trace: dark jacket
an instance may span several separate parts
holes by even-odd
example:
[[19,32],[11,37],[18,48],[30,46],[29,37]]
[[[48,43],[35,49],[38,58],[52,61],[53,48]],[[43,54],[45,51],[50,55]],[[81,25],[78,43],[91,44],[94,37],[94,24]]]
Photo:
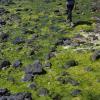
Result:
[[67,0],[67,4],[70,5],[74,5],[75,1],[76,0]]

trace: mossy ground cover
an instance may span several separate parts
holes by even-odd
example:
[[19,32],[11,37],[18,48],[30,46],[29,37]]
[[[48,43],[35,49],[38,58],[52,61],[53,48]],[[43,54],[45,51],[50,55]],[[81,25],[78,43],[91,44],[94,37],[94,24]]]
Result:
[[[91,4],[91,0],[76,0],[76,9],[74,9],[73,14],[73,22],[82,21],[88,21],[92,23],[91,25],[79,25],[72,29],[65,23],[66,17],[65,11],[66,6],[65,4],[66,0],[49,0],[52,2],[48,3],[44,2],[46,0],[14,0],[15,4],[10,4],[12,5],[7,6],[3,4],[0,4],[0,6],[11,12],[0,16],[0,19],[6,20],[7,21],[6,25],[2,26],[0,29],[0,31],[2,31],[9,34],[9,38],[7,42],[0,43],[0,59],[9,59],[11,63],[12,62],[13,62],[17,59],[21,59],[23,66],[20,68],[16,69],[11,66],[5,70],[0,70],[0,87],[4,88],[8,88],[12,93],[23,92],[31,92],[32,94],[33,100],[52,100],[50,96],[42,96],[44,97],[38,96],[38,95],[36,90],[33,90],[27,87],[31,82],[22,82],[21,79],[24,74],[23,70],[25,66],[32,63],[37,59],[41,60],[41,61],[44,66],[45,62],[45,58],[48,53],[49,53],[51,48],[55,46],[55,43],[59,38],[68,37],[70,38],[79,33],[81,33],[81,31],[86,31],[84,32],[92,31],[95,27],[93,19],[92,21]],[[100,60],[93,62],[90,58],[92,54],[93,53],[89,50],[82,52],[74,51],[73,48],[65,49],[61,46],[57,46],[56,51],[56,56],[55,56],[48,61],[52,64],[51,68],[43,68],[48,72],[44,75],[37,75],[34,80],[38,86],[38,88],[43,87],[47,88],[50,92],[49,94],[60,94],[61,98],[61,100],[99,100],[100,98],[100,82],[98,82],[98,80],[100,81]],[[67,72],[70,74],[67,76],[63,76],[65,77],[69,77],[73,78],[81,84],[77,86],[73,86],[70,84],[62,84],[57,81],[57,78],[61,76],[59,75],[63,72]],[[31,44],[27,42],[19,44],[14,45],[12,42],[16,37],[20,37],[24,39],[26,41],[32,38],[33,34],[34,33],[38,35],[38,36]],[[67,61],[72,59],[78,61],[78,65],[74,67],[68,69],[64,69],[63,67],[66,62]],[[83,92],[81,94],[75,97],[71,96],[71,91],[74,89],[79,89]],[[29,56],[29,52],[34,48],[32,47],[37,48],[34,55]],[[23,33],[25,29],[28,30],[32,31],[32,34],[23,34]],[[93,70],[89,72],[85,71],[85,67],[91,67]],[[14,78],[14,80],[8,80],[9,76],[10,77]],[[60,13],[55,12],[55,10],[58,10],[59,8]],[[21,47],[22,47],[22,49],[18,51],[16,50]],[[12,19],[10,19],[11,17],[12,15]]]

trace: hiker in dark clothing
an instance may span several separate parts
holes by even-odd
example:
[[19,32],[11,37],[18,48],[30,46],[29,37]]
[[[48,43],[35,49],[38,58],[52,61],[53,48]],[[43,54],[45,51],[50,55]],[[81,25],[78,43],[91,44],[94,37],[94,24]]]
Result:
[[75,1],[76,0],[67,0],[66,4],[67,6],[67,11],[68,17],[67,18],[67,22],[70,23],[71,26],[73,26],[72,19],[72,11],[74,7]]

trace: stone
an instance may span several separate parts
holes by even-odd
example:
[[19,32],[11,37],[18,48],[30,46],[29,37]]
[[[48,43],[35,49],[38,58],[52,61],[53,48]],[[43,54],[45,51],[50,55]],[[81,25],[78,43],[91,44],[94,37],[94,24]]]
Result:
[[69,62],[68,60],[64,66],[64,68],[67,68],[65,69],[72,67],[79,65],[78,64],[78,62],[74,60],[69,60]]
[[46,73],[45,72],[42,67],[42,65],[39,60],[34,61],[34,64],[31,64],[26,67],[24,71],[25,71],[26,74],[31,74],[35,75],[38,74],[36,75],[42,74]]
[[13,41],[13,44],[18,44],[25,43],[24,39],[20,37],[16,37]]
[[20,60],[16,60],[13,64],[12,66],[15,68],[17,68],[21,66],[22,64]]
[[73,90],[72,90],[71,94],[72,96],[76,96],[81,94],[81,90],[77,89]]
[[100,59],[100,50],[96,50],[91,57],[92,61],[96,61],[96,60]]
[[12,94],[8,95],[0,96],[0,100],[33,100],[31,94],[32,93],[24,92],[19,92],[21,93]]
[[23,82],[33,81],[34,76],[31,74],[25,74],[25,75],[22,79]]
[[38,87],[37,86],[35,82],[33,82],[27,86],[29,87],[29,88],[33,90],[34,90]]
[[45,67],[49,68],[53,65],[49,62],[47,62],[45,65]]
[[92,71],[93,69],[90,67],[85,67],[84,70],[88,72]]
[[0,15],[1,15],[5,14],[6,10],[4,8],[0,8]]
[[68,78],[67,81],[65,77],[65,83],[66,81],[74,86],[78,86],[79,84],[80,83],[75,80],[71,78]]
[[0,97],[3,96],[9,96],[10,94],[8,89],[6,88],[0,88]]
[[55,46],[64,45],[62,46],[71,45],[72,42],[70,38],[61,38],[57,40],[55,44]]
[[6,23],[4,20],[0,19],[0,26],[7,24]]
[[0,69],[4,69],[10,66],[11,64],[9,60],[2,60],[0,63]]
[[38,95],[41,96],[47,96],[49,92],[48,89],[44,88],[40,88],[38,91]]
[[47,54],[46,59],[47,60],[48,60],[55,56],[54,52],[51,52]]
[[5,33],[1,32],[0,35],[0,41],[3,42],[8,40],[9,36],[7,33]]
[[0,0],[0,3],[5,4],[11,3],[11,0]]
[[18,93],[13,96],[17,99],[14,100],[32,100],[32,98],[31,93],[27,93],[21,92],[23,93]]
[[69,73],[64,71],[63,72],[62,71],[60,75],[63,76],[69,76]]
[[64,78],[60,77],[58,77],[57,80],[58,82],[59,80],[60,84],[65,84],[65,82]]

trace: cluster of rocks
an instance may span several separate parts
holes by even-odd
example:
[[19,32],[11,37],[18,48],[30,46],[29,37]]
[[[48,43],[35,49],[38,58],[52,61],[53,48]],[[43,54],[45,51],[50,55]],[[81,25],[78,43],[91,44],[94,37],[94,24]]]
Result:
[[24,72],[25,70],[25,75],[22,79],[22,81],[32,81],[35,76],[38,75],[45,74],[46,72],[42,67],[42,65],[39,60],[37,60],[33,62],[35,63],[33,64],[29,64],[29,65],[25,67]]
[[25,92],[13,94],[11,94],[9,90],[5,88],[0,88],[0,100],[32,100],[32,98],[31,93],[27,93],[27,91],[25,94]]
[[18,67],[22,66],[22,62],[19,60],[14,61],[12,64],[11,63],[9,60],[3,59],[5,60],[0,60],[0,69],[5,69],[9,67],[11,66],[9,65],[12,65],[14,68],[18,68]]

